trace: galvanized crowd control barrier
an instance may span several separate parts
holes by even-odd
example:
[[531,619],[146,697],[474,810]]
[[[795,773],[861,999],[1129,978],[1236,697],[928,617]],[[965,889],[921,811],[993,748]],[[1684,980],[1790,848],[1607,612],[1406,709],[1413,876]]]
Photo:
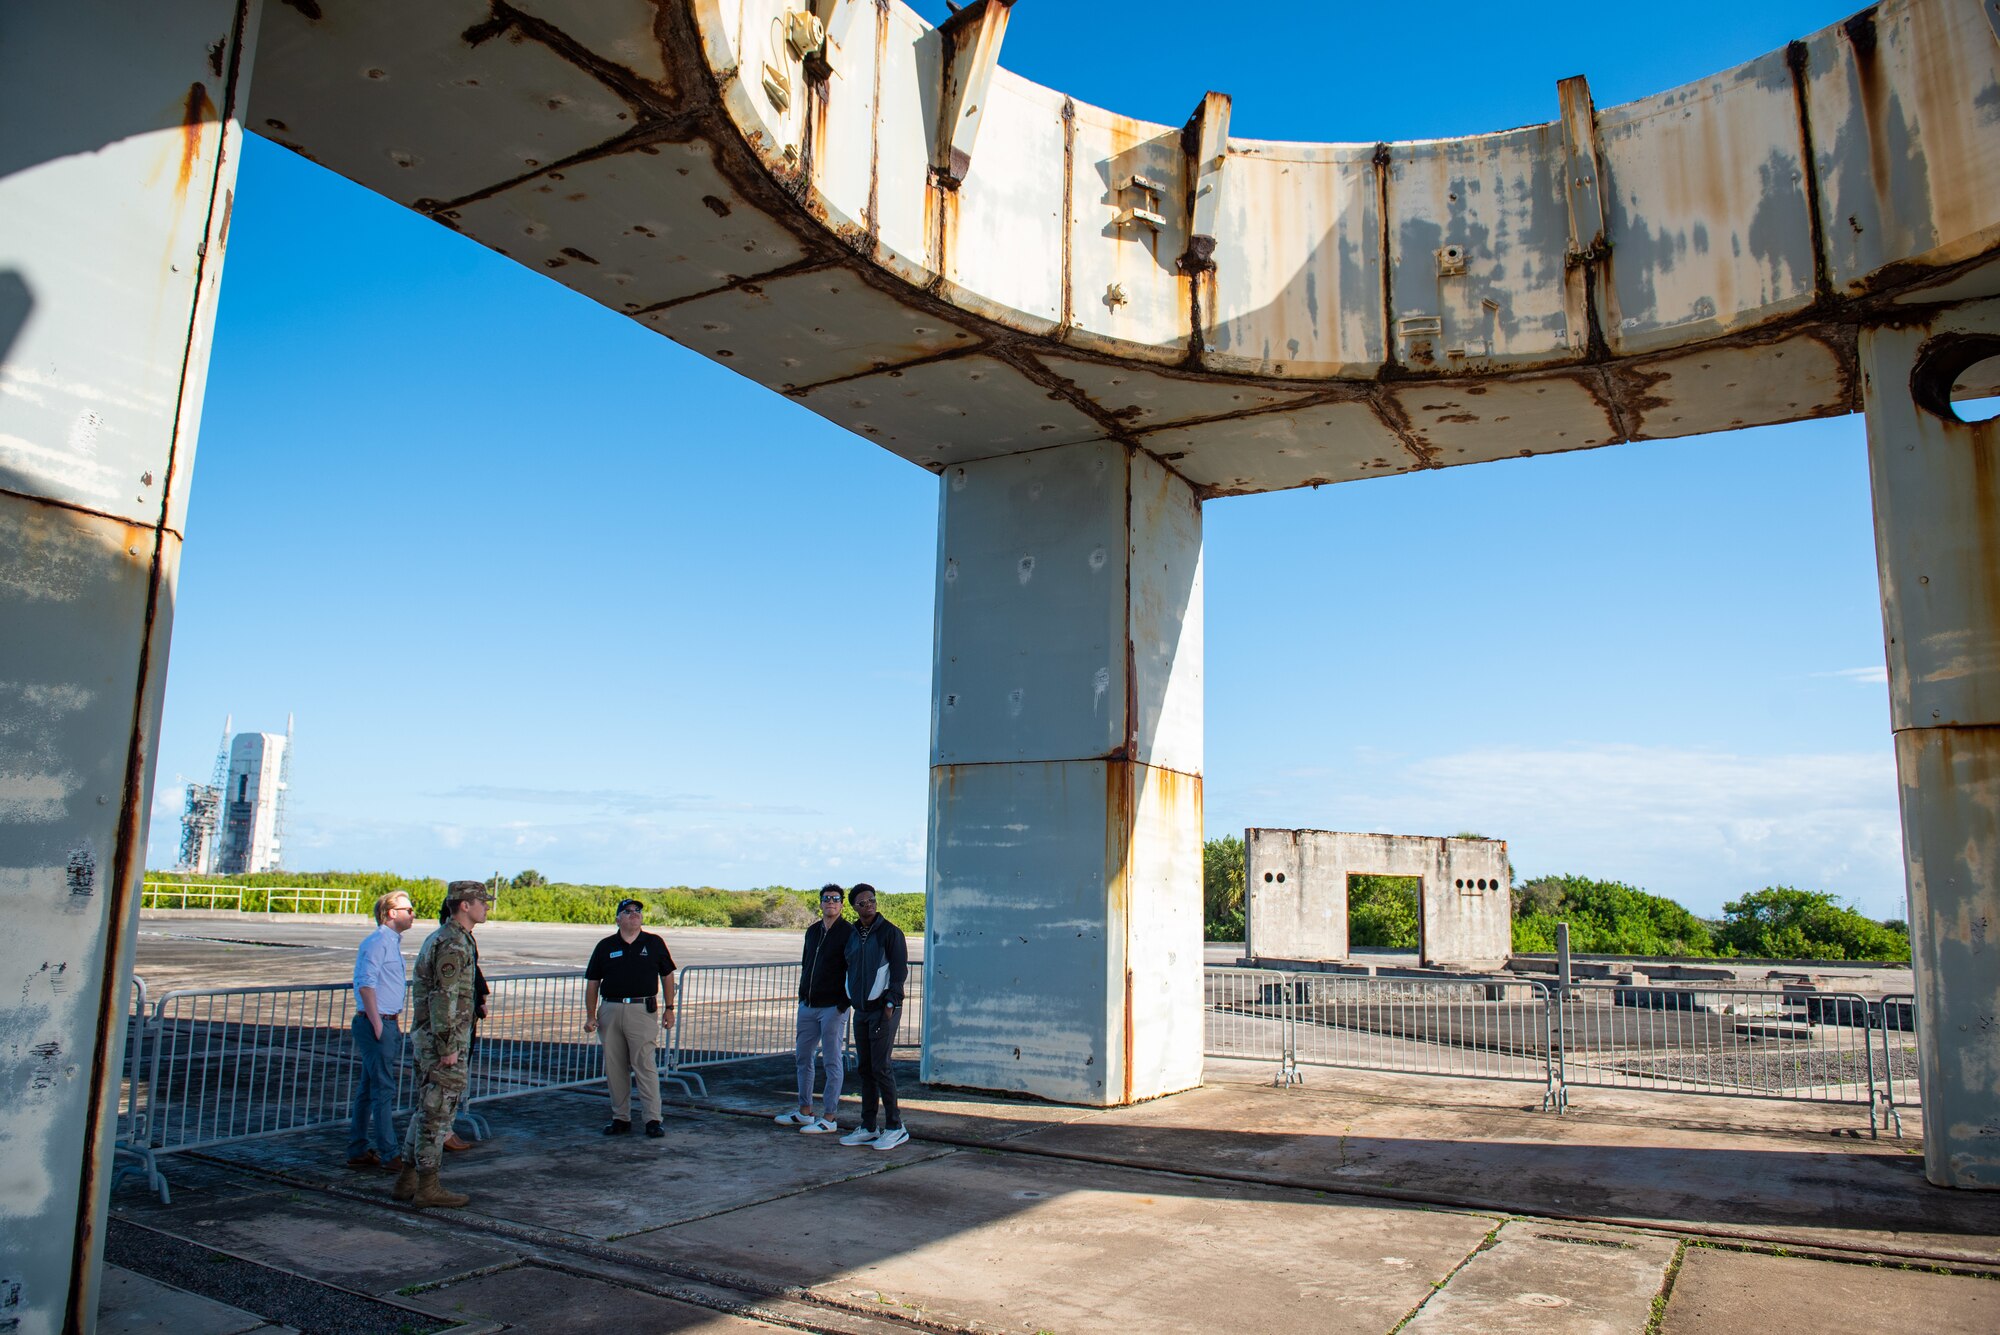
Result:
[[[1204,977],[1204,1055],[1274,1062],[1280,1082],[1297,1082],[1304,1067],[1338,1067],[1540,1084],[1544,1109],[1563,1110],[1572,1087],[1620,1088],[1866,1105],[1874,1134],[1885,1124],[1901,1135],[1901,1110],[1917,1103],[1914,997],[1746,988],[1580,985],[1568,989],[1511,977],[1395,978],[1211,967]],[[121,1081],[115,1181],[138,1176],[167,1201],[163,1155],[346,1121],[360,1070],[350,1033],[355,1001],[348,985],[177,990],[152,999],[143,979],[135,979]],[[479,1104],[603,1081],[602,1045],[582,1030],[585,979],[575,971],[495,977],[469,1066],[465,1117],[476,1134],[486,1134]],[[795,1044],[797,962],[686,967],[678,972],[676,1019],[663,1033],[662,1080],[706,1096],[700,1069],[791,1054]],[[920,966],[909,973],[898,1049],[920,1049],[926,1021]],[[414,1088],[406,1059],[393,1108],[399,1118],[409,1114]]]
[[[159,1165],[162,1156],[290,1131],[346,1123],[361,1069],[350,1036],[355,1003],[350,984],[175,990],[152,999],[144,979],[136,977],[124,1055],[114,1181],[140,1175],[165,1203],[171,1192]],[[477,1106],[512,1097],[591,1085],[605,1078],[601,1043],[582,1029],[586,981],[579,971],[491,977],[486,1017],[479,1022],[461,1114],[476,1135],[488,1134]],[[695,1070],[794,1052],[798,964],[690,966],[679,971],[675,1020],[662,1034],[661,1080],[705,1097],[707,1085]],[[923,1020],[921,969],[911,969],[899,1049],[920,1046]],[[393,1110],[399,1120],[411,1113],[415,1091],[407,1033]]]
[[1872,1001],[1853,993],[1690,986],[1573,985],[1568,991],[1539,982],[1505,977],[1389,978],[1249,969],[1209,969],[1206,978],[1205,1055],[1275,1060],[1280,1084],[1298,1081],[1301,1066],[1330,1066],[1542,1084],[1544,1109],[1562,1111],[1573,1087],[1625,1088],[1866,1106],[1872,1135],[1886,1122],[1901,1135],[1900,1111],[1917,1096],[1913,999],[1902,995]]

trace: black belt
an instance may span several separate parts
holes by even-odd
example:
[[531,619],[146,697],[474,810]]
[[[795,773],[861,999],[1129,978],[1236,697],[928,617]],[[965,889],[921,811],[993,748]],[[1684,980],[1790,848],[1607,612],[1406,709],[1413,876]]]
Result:
[[605,997],[602,1001],[618,1004],[644,1004],[653,1002],[658,994],[632,997]]

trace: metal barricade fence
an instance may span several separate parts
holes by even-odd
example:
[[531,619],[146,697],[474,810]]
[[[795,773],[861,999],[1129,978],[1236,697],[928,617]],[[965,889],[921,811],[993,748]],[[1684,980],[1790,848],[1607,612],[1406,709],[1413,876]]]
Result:
[[1914,994],[1890,994],[1884,996],[1875,1011],[1876,1028],[1880,1035],[1880,1064],[1881,1098],[1885,1120],[1899,1137],[1903,1134],[1901,1109],[1920,1104],[1920,1087],[1917,1077],[1918,1011]]
[[[676,1070],[716,1066],[795,1052],[800,964],[793,961],[746,964],[686,966],[678,971],[676,1021],[673,1040]],[[897,1050],[920,1049],[926,1020],[922,964],[912,964],[905,984],[904,1008],[895,1043]],[[848,1044],[853,1044],[850,1018]]]
[[1322,1065],[1469,1078],[1543,1083],[1545,1107],[1559,1103],[1551,1049],[1549,990],[1538,981],[1503,979],[1418,979],[1301,974],[1293,975],[1293,1060],[1300,1065]]
[[[164,994],[156,1004],[149,1056],[150,1146],[163,1153],[200,1148],[236,1139],[335,1122],[347,1117],[358,1072],[349,1029],[355,1009],[351,986],[339,985],[180,990]],[[397,1110],[407,1107],[404,1089],[398,1089]]]
[[1900,1106],[1910,1103],[1916,1075],[1914,1002],[1901,994],[1872,1003],[1858,994],[1720,987],[1573,986],[1566,996],[1542,982],[1504,977],[1405,979],[1247,969],[1209,969],[1205,979],[1205,1056],[1274,1060],[1279,1083],[1297,1080],[1299,1066],[1318,1065],[1544,1083],[1544,1108],[1563,1111],[1572,1085],[1865,1105],[1872,1134],[1879,1134],[1878,1100],[1900,1135]]
[[1286,1083],[1295,1078],[1292,1030],[1293,976],[1254,968],[1207,968],[1204,973],[1204,1055],[1280,1062],[1279,1083]]
[[713,1066],[794,1051],[799,966],[796,962],[684,966],[677,974],[676,1030],[674,1038],[677,1065],[682,1069]]
[[[1576,986],[1562,996],[1540,982],[1499,976],[1455,979],[1387,978],[1213,967],[1204,976],[1204,1053],[1209,1056],[1276,1061],[1281,1082],[1314,1065],[1544,1083],[1544,1107],[1563,1108],[1568,1086],[1595,1086],[1869,1105],[1871,1131],[1878,1127],[1877,1102],[1900,1135],[1900,1108],[1917,1102],[1914,997],[1900,993],[1872,1003],[1856,994],[1712,987]],[[144,979],[135,979],[124,1053],[117,1132],[119,1176],[139,1174],[166,1199],[157,1156],[268,1134],[346,1121],[360,1069],[349,1033],[355,1002],[349,985],[178,990],[151,1001]],[[494,977],[468,1074],[467,1105],[603,1080],[602,1045],[582,1028],[585,979],[575,971]],[[793,1052],[798,964],[789,962],[688,967],[679,971],[676,1022],[663,1036],[662,1079],[707,1094],[697,1069]],[[921,967],[910,973],[898,1048],[920,1048],[926,1024]],[[407,1040],[394,1109],[405,1115],[414,1095]]]
[[1876,1130],[1871,1007],[1859,994],[1738,988],[1579,985],[1557,1001],[1558,1078],[1562,1086],[1598,1086],[1818,1102],[1867,1104],[1872,1132]]
[[148,984],[142,976],[133,976],[131,1000],[126,1020],[114,1148],[113,1189],[127,1176],[142,1176],[164,1205],[170,1203],[170,1189],[158,1166],[158,1158],[150,1143],[149,1110],[149,1043],[153,1030]]

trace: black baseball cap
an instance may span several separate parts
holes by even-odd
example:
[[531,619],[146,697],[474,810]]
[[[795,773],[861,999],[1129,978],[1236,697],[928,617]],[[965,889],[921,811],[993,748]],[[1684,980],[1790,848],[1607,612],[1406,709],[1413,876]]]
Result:
[[643,903],[636,899],[628,898],[621,901],[616,909],[619,914],[629,910],[635,910],[643,913]]

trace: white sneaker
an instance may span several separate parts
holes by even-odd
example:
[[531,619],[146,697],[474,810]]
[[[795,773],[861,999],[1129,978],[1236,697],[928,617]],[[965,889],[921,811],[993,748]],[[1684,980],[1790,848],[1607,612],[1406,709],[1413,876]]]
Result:
[[809,1114],[792,1111],[788,1111],[777,1116],[773,1119],[777,1124],[785,1126],[802,1127],[816,1120]]
[[871,1144],[875,1142],[877,1135],[875,1131],[862,1127],[858,1127],[842,1137],[839,1143],[848,1146],[858,1146]]
[[905,1128],[899,1126],[884,1129],[872,1142],[872,1148],[879,1150],[888,1150],[903,1144],[910,1139]]
[[822,1117],[811,1120],[799,1128],[802,1134],[825,1134],[839,1131],[839,1126],[835,1121]]

